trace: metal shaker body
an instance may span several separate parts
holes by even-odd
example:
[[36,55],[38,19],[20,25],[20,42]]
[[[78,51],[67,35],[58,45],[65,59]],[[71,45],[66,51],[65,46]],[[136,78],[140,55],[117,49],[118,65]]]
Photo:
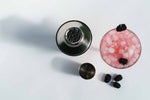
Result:
[[82,22],[80,21],[74,20],[70,20],[72,21],[69,21],[61,25],[57,32],[56,37],[56,42],[59,49],[64,53],[71,56],[77,56],[82,54],[86,52],[90,46],[92,41],[92,35],[90,30],[88,26]]

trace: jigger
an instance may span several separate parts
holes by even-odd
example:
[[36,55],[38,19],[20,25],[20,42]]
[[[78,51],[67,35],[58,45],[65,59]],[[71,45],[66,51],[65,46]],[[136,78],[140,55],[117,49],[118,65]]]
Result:
[[94,66],[90,63],[86,63],[82,64],[79,68],[79,75],[84,79],[91,79],[95,76],[96,70]]

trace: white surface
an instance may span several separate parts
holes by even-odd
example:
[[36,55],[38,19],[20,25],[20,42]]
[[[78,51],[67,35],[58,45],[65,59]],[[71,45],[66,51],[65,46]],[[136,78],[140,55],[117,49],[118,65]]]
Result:
[[[150,0],[0,0],[0,100],[150,100],[149,92],[150,88],[150,67],[150,63],[149,59],[150,55],[150,47],[149,45],[150,41],[149,37],[150,37]],[[141,41],[142,45],[142,52],[141,56],[139,60],[135,65],[130,68],[122,70],[112,68],[105,63],[102,59],[100,55],[99,48],[100,41],[103,35],[109,30],[116,27],[119,23],[125,23],[127,27],[137,34]],[[92,44],[90,48],[87,52],[80,56],[76,57],[72,57],[65,55],[58,50],[55,41],[55,34],[59,26],[63,23],[72,19],[81,20],[89,26],[93,34],[93,40]],[[94,78],[90,80],[85,80],[76,75],[76,68],[71,66],[77,66],[85,62],[89,62],[96,66],[96,74]],[[122,74],[124,78],[121,82],[122,88],[118,89],[113,88],[107,84],[101,81],[103,73]]]

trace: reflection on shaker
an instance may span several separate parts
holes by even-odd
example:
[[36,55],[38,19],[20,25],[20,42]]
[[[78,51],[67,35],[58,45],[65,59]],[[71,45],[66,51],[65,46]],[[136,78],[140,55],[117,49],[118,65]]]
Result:
[[86,52],[90,46],[92,41],[92,35],[90,30],[88,26],[82,22],[80,21],[74,20],[70,20],[72,21],[69,21],[61,25],[57,32],[56,37],[56,42],[59,49],[64,53],[71,56],[77,56],[82,54]]

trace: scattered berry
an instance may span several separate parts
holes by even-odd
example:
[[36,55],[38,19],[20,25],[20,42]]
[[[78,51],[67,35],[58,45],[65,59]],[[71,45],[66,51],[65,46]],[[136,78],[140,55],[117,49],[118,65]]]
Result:
[[122,80],[123,76],[122,78],[122,75],[117,75],[114,79],[115,81],[119,81]]
[[120,88],[121,86],[119,83],[115,82],[113,82],[113,86],[116,88]]
[[104,82],[106,83],[110,82],[111,78],[111,75],[110,74],[106,74],[105,77]]

